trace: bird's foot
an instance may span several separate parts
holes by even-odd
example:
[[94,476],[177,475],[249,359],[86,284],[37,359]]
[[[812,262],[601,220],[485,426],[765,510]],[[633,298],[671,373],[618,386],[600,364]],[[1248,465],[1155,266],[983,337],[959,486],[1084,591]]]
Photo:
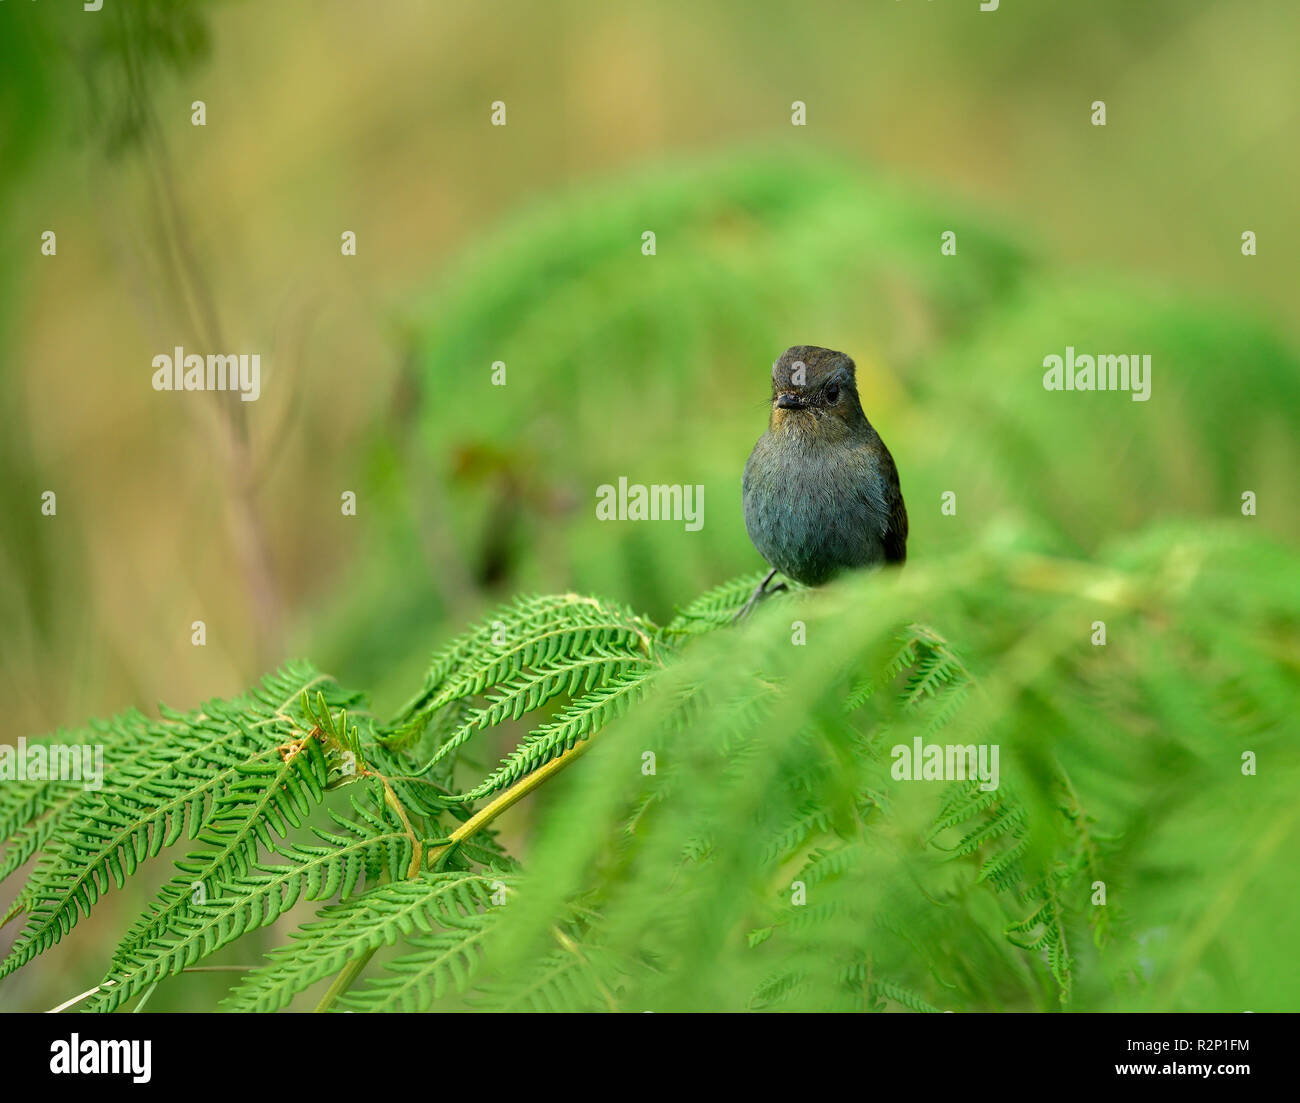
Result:
[[766,588],[778,571],[774,567],[754,590],[745,604],[732,619],[732,623],[736,623],[746,617],[757,603],[764,597],[783,590],[788,590],[786,583],[782,582],[770,590]]

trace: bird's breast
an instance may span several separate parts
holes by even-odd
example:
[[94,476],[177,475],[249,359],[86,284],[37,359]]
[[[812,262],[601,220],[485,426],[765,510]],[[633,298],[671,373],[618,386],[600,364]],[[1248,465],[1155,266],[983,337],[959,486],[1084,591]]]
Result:
[[759,440],[747,463],[743,480],[743,505],[747,530],[758,551],[782,573],[803,583],[818,584],[843,569],[872,565],[883,561],[883,537],[889,516],[877,458],[870,446],[858,445],[818,447],[769,433]]

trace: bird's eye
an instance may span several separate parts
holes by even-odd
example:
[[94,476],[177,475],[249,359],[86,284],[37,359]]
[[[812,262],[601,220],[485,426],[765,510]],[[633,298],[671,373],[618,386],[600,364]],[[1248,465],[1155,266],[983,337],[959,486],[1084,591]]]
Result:
[[836,402],[839,396],[840,387],[836,384],[831,384],[826,391],[827,402],[832,403]]

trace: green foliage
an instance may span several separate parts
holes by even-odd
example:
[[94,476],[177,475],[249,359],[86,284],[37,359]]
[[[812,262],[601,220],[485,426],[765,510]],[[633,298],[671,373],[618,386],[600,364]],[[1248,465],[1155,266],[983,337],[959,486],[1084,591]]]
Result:
[[[288,711],[301,693],[324,680],[304,663],[265,680],[260,689],[229,702],[210,702],[200,711],[183,714],[165,710],[157,723],[134,711],[71,736],[74,745],[102,747],[108,768],[100,789],[82,789],[78,781],[27,782],[33,793],[22,827],[41,830],[47,837],[38,865],[14,906],[28,914],[27,926],[0,967],[2,977],[59,941],[99,900],[111,881],[120,887],[142,862],[187,834],[205,847],[183,866],[185,874],[163,888],[154,908],[162,920],[184,909],[190,882],[202,885],[243,868],[270,827],[283,836],[289,824],[298,825],[309,801],[323,790],[326,770],[324,755],[316,741],[307,740],[307,754],[281,753],[289,734],[298,730]],[[134,934],[142,938],[158,928],[145,917]],[[31,848],[31,834],[21,844],[17,858]]]
[[[928,439],[923,469],[936,473],[962,470],[964,493],[981,503],[982,515],[1010,513],[1029,520],[1063,553],[1093,555],[1117,535],[1130,533],[1158,518],[1240,514],[1242,491],[1250,490],[1270,506],[1259,511],[1259,522],[1276,535],[1300,539],[1300,515],[1283,505],[1293,494],[1291,474],[1300,458],[1292,411],[1300,407],[1300,357],[1269,328],[1226,312],[1215,303],[1188,303],[1119,278],[1100,282],[1075,276],[1046,278],[986,316],[970,338],[949,348],[930,365],[931,377],[944,383],[923,398],[931,425],[963,425],[962,434],[938,433]],[[1080,354],[1108,353],[1151,356],[1150,400],[1137,402],[1122,392],[1049,392],[1041,386],[1043,357],[1064,354],[1068,344]],[[1008,386],[1007,365],[1019,365],[1016,383]]]
[[[1285,917],[1297,875],[1287,856],[1300,826],[1292,795],[1300,774],[1293,715],[1300,679],[1295,555],[1233,529],[1153,528],[1093,564],[1044,556],[1023,538],[1000,538],[955,560],[769,596],[746,623],[732,623],[758,578],[742,578],[701,596],[662,628],[614,603],[570,595],[516,599],[435,654],[420,689],[388,724],[375,724],[360,698],[302,663],[273,676],[246,696],[151,720],[136,712],[43,742],[104,746],[103,788],[37,779],[0,786],[6,873],[37,857],[10,913],[26,920],[0,970],[7,975],[45,953],[151,860],[180,845],[174,874],[127,928],[85,1008],[122,1008],[262,927],[297,927],[231,989],[227,1010],[293,1007],[338,973],[324,1006],[357,1011],[440,1008],[957,1010],[1154,1007],[1260,1010],[1293,1006]],[[1000,748],[1000,783],[899,777],[896,750],[921,743]],[[549,795],[522,867],[498,844],[489,824],[543,782]],[[533,726],[485,779],[463,752],[525,716]],[[1092,645],[1091,623],[1106,620],[1108,644]]]
[[[463,984],[473,972],[474,960],[468,947],[469,938],[484,929],[491,904],[490,877],[475,873],[419,873],[413,878],[388,882],[365,895],[322,909],[318,919],[294,934],[290,944],[272,952],[269,964],[246,975],[222,1006],[228,1011],[272,1011],[285,1007],[296,994],[336,972],[356,956],[403,935],[448,930],[453,934],[417,943],[423,950],[396,964],[394,972],[405,973],[413,967],[419,971],[420,981],[435,991],[444,969],[455,985]],[[400,995],[391,985],[380,985],[385,997],[377,1001],[380,1008],[414,998]]]

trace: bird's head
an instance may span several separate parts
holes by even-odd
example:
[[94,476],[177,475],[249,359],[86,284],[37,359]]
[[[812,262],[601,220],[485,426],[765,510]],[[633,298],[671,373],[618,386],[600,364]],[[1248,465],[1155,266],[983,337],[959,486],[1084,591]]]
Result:
[[865,420],[856,387],[855,364],[847,354],[815,346],[793,346],[785,351],[772,366],[772,406],[769,427],[773,430],[814,434],[836,438],[855,431]]

